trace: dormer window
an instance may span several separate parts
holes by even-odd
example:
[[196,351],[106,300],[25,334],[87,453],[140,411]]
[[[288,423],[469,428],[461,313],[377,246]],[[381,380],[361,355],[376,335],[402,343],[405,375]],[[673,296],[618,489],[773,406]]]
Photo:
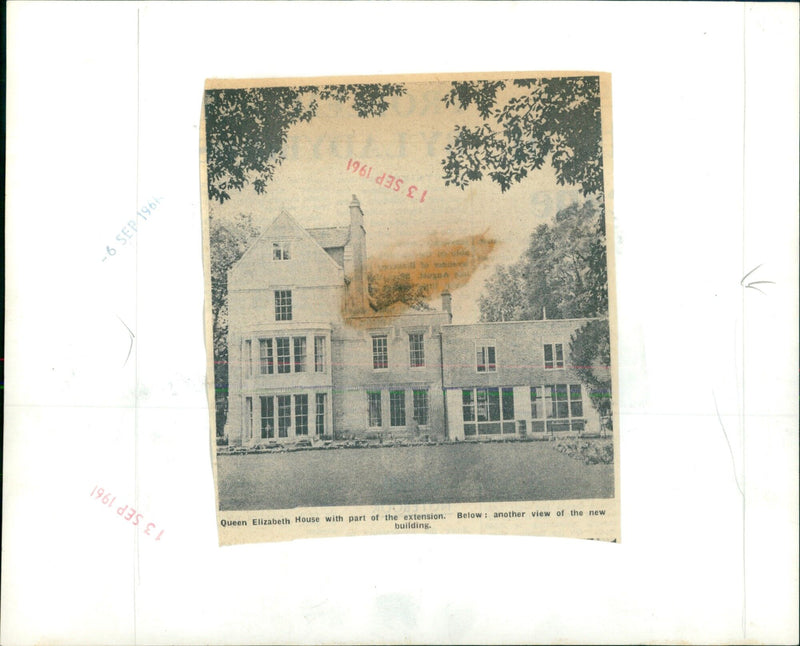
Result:
[[273,261],[290,260],[290,241],[275,241],[272,243],[273,255]]

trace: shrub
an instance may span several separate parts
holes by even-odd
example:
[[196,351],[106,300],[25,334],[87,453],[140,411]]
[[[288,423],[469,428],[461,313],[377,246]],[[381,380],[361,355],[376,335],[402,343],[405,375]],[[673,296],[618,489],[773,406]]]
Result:
[[581,460],[586,464],[613,464],[614,459],[613,452],[613,445],[611,440],[603,439],[561,439],[554,444],[553,448],[575,459]]

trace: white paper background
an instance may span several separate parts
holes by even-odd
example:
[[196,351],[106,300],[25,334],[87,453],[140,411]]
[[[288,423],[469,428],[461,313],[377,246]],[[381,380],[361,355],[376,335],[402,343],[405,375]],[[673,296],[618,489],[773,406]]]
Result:
[[[10,3],[8,9],[8,137],[2,644],[92,644],[332,642],[798,642],[797,400],[798,5],[670,3],[142,4],[132,3]],[[621,387],[622,545],[540,538],[405,536],[321,540],[225,548],[217,547],[205,387],[198,127],[204,78],[435,72],[574,69],[612,72],[615,212]],[[88,497],[96,484],[136,507],[166,532],[157,544]],[[104,262],[105,248],[140,206],[154,196],[164,202],[118,255]],[[761,263],[749,280],[771,280],[762,293],[740,286],[741,277]],[[131,357],[124,363],[131,339],[122,322],[136,334]]]

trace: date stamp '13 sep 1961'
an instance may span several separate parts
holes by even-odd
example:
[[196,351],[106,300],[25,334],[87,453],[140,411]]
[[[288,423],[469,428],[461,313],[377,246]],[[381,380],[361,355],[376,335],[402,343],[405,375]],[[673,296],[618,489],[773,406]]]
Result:
[[[375,178],[376,184],[399,193],[405,181],[401,178],[384,172]],[[358,175],[363,178],[370,179],[373,168],[357,160],[349,159],[346,170]],[[418,198],[420,203],[424,203],[428,190],[423,190],[419,197],[417,193],[420,189],[414,185],[409,185],[405,193],[405,197],[414,199]]]
[[[159,541],[164,533],[163,528],[157,535],[153,533],[156,528],[156,524],[151,522],[145,525],[143,522],[143,513],[137,513],[136,509],[126,504],[117,508],[116,513],[119,517],[135,526],[141,525],[145,527],[144,535],[154,537],[156,541]],[[101,487],[95,486],[89,496],[99,501],[104,506],[113,509],[115,504],[116,496],[113,496]]]

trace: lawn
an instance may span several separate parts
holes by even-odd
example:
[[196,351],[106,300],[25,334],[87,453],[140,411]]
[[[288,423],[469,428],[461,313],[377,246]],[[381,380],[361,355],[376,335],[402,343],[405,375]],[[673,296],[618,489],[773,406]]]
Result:
[[294,507],[447,503],[596,498],[613,498],[614,464],[585,464],[555,450],[545,442],[523,443],[477,443],[365,449],[346,449],[218,456],[220,510],[285,509]]

